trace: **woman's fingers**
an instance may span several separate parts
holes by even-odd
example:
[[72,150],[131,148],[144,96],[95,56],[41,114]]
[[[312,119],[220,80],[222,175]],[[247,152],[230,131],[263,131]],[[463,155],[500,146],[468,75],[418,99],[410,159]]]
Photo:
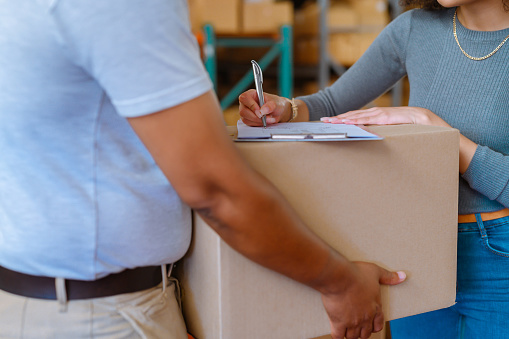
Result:
[[239,113],[243,122],[250,126],[262,126],[262,116],[266,115],[266,124],[274,124],[279,121],[281,113],[281,108],[277,106],[279,97],[271,94],[264,93],[264,100],[265,104],[261,107],[259,106],[257,92],[253,89],[243,92],[239,97]]
[[244,123],[250,126],[261,126],[262,124],[260,117],[261,117],[259,104],[258,103],[257,92],[253,89],[249,89],[251,90],[246,91],[239,95],[239,113],[241,118]]
[[240,104],[253,111],[254,112],[255,110],[259,110],[260,108],[256,91],[252,89],[246,91],[239,95],[239,104]]
[[337,123],[342,121],[343,120],[348,120],[376,115],[380,113],[372,109],[367,109],[369,110],[360,110],[352,111],[345,113],[332,117],[322,117],[320,120],[324,122],[335,122]]
[[243,104],[241,103],[239,106],[239,114],[241,118],[244,123],[250,126],[261,126],[261,119],[256,116],[256,115],[251,108],[247,107]]
[[336,124],[377,124],[381,125],[390,124],[397,124],[416,123],[416,114],[420,114],[423,115],[422,109],[413,107],[373,107],[373,108],[362,110],[351,111],[334,117],[322,118],[321,121]]

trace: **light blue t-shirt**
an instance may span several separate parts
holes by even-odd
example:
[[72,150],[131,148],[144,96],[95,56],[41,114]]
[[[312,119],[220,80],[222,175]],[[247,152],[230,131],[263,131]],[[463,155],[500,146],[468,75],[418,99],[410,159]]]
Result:
[[183,256],[189,245],[191,232],[191,210],[179,198],[125,118],[145,115],[186,102],[211,89],[211,84],[200,58],[197,44],[189,29],[187,6],[185,0],[17,0],[1,2],[0,11],[0,265],[13,270],[35,275],[91,280],[128,268],[174,262]]

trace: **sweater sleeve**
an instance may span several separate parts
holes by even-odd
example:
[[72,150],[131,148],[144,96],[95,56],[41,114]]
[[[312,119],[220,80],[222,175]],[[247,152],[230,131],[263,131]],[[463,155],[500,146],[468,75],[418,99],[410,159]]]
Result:
[[353,110],[361,108],[387,91],[400,79],[406,74],[405,63],[405,54],[411,27],[412,10],[399,16],[384,29],[360,59],[351,67],[331,86],[311,95],[299,97],[298,99],[303,100],[308,107],[311,121],[318,120],[324,116],[333,116]]
[[481,193],[490,199],[498,202],[504,206],[509,208],[509,156],[497,152],[485,146],[478,146],[474,156],[467,170],[462,176],[472,188]]

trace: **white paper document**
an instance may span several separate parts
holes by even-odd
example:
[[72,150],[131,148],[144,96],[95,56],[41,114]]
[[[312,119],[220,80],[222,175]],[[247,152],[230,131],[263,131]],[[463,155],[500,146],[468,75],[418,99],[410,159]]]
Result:
[[358,140],[381,140],[383,138],[355,125],[334,124],[319,122],[303,122],[281,123],[269,126],[267,128],[259,127],[249,127],[240,120],[237,123],[238,134],[237,141],[264,141],[269,140],[274,141],[278,140],[282,141],[286,140],[319,141]]

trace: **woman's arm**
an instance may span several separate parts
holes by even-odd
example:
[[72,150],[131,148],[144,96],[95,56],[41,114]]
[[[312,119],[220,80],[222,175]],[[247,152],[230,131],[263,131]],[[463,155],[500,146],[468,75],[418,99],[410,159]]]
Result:
[[[384,29],[360,59],[351,67],[331,86],[312,95],[297,97],[295,101],[298,108],[298,117],[295,121],[314,121],[327,116],[332,116],[352,110],[361,108],[387,91],[399,80],[406,75],[405,54],[410,31],[411,11],[399,16]],[[239,113],[244,123],[251,126],[261,126],[261,116],[266,115],[268,124],[289,121],[292,112],[291,105],[287,99],[271,94],[264,93],[265,105],[260,108],[255,90],[249,90],[239,96]]]

